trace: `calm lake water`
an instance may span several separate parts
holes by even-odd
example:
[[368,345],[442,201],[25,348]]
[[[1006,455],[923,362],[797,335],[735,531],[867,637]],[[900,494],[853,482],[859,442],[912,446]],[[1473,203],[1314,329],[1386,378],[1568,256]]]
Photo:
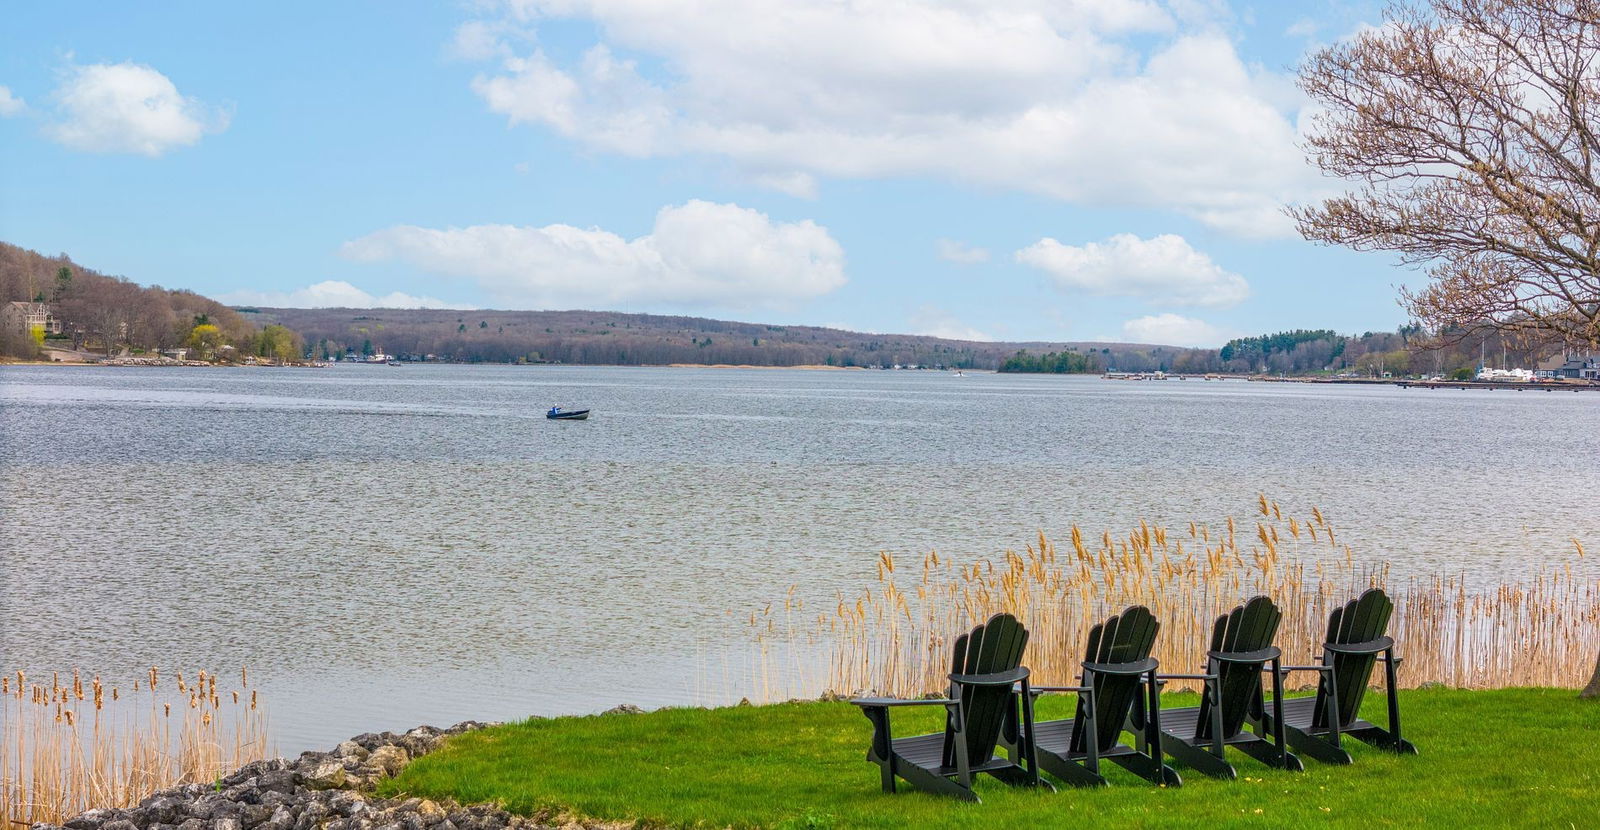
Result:
[[[0,367],[0,670],[85,669],[130,680],[149,665],[251,669],[271,706],[273,732],[282,751],[330,744],[357,732],[451,721],[597,711],[625,701],[647,706],[736,698],[746,690],[724,661],[749,649],[743,617],[787,591],[820,601],[871,582],[877,553],[989,556],[1045,533],[1065,539],[1071,523],[1120,533],[1141,516],[1175,525],[1253,517],[1259,491],[1300,515],[1319,505],[1361,559],[1406,573],[1457,572],[1498,579],[1569,561],[1573,536],[1600,550],[1600,394],[1432,391],[1234,382],[1115,383],[1094,378],[917,373],[417,365],[313,370]],[[595,407],[590,422],[546,422],[542,411],[554,403]]]

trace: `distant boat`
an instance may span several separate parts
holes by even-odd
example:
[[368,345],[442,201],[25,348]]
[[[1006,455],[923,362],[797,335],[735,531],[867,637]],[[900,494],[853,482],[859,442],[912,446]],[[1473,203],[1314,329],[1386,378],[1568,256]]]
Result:
[[558,406],[550,409],[546,414],[547,419],[556,420],[586,420],[589,416],[591,409],[571,410],[564,410]]
[[389,360],[387,363],[388,366],[400,366],[403,364],[397,360]]

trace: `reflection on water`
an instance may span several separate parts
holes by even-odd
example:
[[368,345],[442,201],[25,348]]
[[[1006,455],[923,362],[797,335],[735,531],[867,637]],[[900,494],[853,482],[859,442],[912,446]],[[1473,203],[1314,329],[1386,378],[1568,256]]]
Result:
[[[1420,391],[1229,382],[1112,383],[1096,379],[901,372],[823,372],[553,367],[341,366],[322,371],[0,368],[0,665],[37,671],[74,666],[131,677],[150,664],[231,669],[248,663],[270,702],[280,747],[289,751],[380,728],[726,698],[750,691],[721,667],[748,647],[743,614],[795,589],[816,603],[872,579],[877,551],[984,556],[1081,523],[1087,531],[1119,530],[1142,516],[1175,524],[1251,516],[1262,490],[1298,513],[1320,505],[1362,559],[1414,574],[1446,569],[1498,577],[1569,559],[1572,537],[1599,541],[1600,394]],[[546,422],[542,412],[552,404],[595,407],[589,422]]]

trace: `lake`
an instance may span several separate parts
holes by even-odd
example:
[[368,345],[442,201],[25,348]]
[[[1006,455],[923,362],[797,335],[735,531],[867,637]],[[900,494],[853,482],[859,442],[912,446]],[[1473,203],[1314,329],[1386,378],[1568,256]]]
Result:
[[[878,552],[984,557],[1031,542],[1039,531],[1064,540],[1071,524],[1121,533],[1141,517],[1174,525],[1252,518],[1261,491],[1298,515],[1320,506],[1361,561],[1413,575],[1445,571],[1499,579],[1566,562],[1600,573],[1595,556],[1573,560],[1572,537],[1600,551],[1600,394],[1420,390],[1228,381],[1111,382],[1097,378],[920,372],[570,367],[342,365],[322,370],[0,367],[0,670],[84,669],[131,680],[149,666],[251,670],[271,708],[273,734],[283,752],[331,744],[357,732],[435,723],[737,699],[748,685],[733,665],[751,648],[744,618],[788,591],[819,602],[873,581]],[[588,422],[547,422],[550,404],[594,407]]]

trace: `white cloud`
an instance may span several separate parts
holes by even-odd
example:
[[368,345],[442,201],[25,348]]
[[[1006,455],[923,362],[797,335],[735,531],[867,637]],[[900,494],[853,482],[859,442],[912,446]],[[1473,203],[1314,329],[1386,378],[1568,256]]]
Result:
[[510,48],[504,41],[510,32],[504,24],[483,20],[473,20],[461,24],[457,29],[453,38],[446,48],[446,56],[467,61],[481,61],[510,55]]
[[1068,246],[1048,237],[1015,253],[1015,261],[1047,271],[1062,291],[1081,291],[1100,296],[1133,296],[1156,303],[1219,307],[1234,306],[1249,296],[1249,285],[1241,275],[1223,269],[1205,254],[1192,248],[1182,236],[1166,234],[1146,240],[1129,233],[1117,234],[1102,243],[1091,242],[1081,246]]
[[0,117],[8,117],[19,114],[26,109],[26,104],[20,97],[14,96],[8,87],[0,85]]
[[819,193],[815,177],[808,173],[800,172],[789,172],[787,173],[762,173],[752,174],[751,179],[757,185],[802,199],[815,199]]
[[273,291],[240,290],[217,295],[216,300],[230,305],[247,306],[308,308],[464,308],[468,306],[453,305],[432,297],[410,295],[396,291],[382,296],[373,295],[345,281],[329,280],[289,292]]
[[1190,347],[1217,347],[1238,335],[1230,330],[1212,325],[1201,320],[1170,313],[1164,313],[1131,319],[1122,325],[1123,337],[1129,342]]
[[990,257],[990,252],[984,248],[971,246],[963,242],[946,239],[939,239],[936,243],[937,254],[939,258],[953,263],[964,264],[975,264],[987,261]]
[[59,119],[45,129],[48,135],[64,145],[89,152],[134,153],[155,157],[175,148],[196,144],[205,133],[221,132],[228,124],[227,113],[204,105],[196,99],[183,97],[169,78],[149,66],[127,62],[116,64],[99,64],[71,67],[64,81],[54,92]]
[[932,305],[925,304],[916,309],[908,318],[913,333],[949,339],[985,342],[995,340],[992,336],[962,323],[946,311]]
[[1318,181],[1295,145],[1294,113],[1301,103],[1262,93],[1285,85],[1244,64],[1229,39],[1212,25],[1186,23],[1199,13],[1174,15],[1140,0],[967,0],[927,3],[887,0],[817,3],[800,0],[705,0],[693,15],[652,0],[510,0],[496,25],[532,25],[558,18],[596,23],[602,41],[571,62],[501,40],[494,48],[514,50],[471,85],[488,107],[513,123],[537,125],[597,150],[637,157],[713,154],[753,177],[802,174],[842,178],[933,175],[979,185],[1016,189],[1080,203],[1169,208],[1244,236],[1292,233],[1279,205],[1304,196]]
[[735,205],[692,200],[683,205],[663,207],[658,213],[651,233],[631,240],[598,228],[584,229],[562,224],[543,226],[483,225],[440,230],[410,226],[388,228],[344,244],[341,255],[364,263],[399,259],[431,274],[473,281],[500,304],[537,307],[608,307],[647,304],[681,307],[780,307],[826,294],[845,284],[843,250],[824,228],[808,220],[791,223],[772,222],[765,214]]
[[1315,38],[1320,27],[1316,21],[1308,17],[1303,17],[1296,20],[1285,29],[1284,33],[1285,37],[1308,39]]

